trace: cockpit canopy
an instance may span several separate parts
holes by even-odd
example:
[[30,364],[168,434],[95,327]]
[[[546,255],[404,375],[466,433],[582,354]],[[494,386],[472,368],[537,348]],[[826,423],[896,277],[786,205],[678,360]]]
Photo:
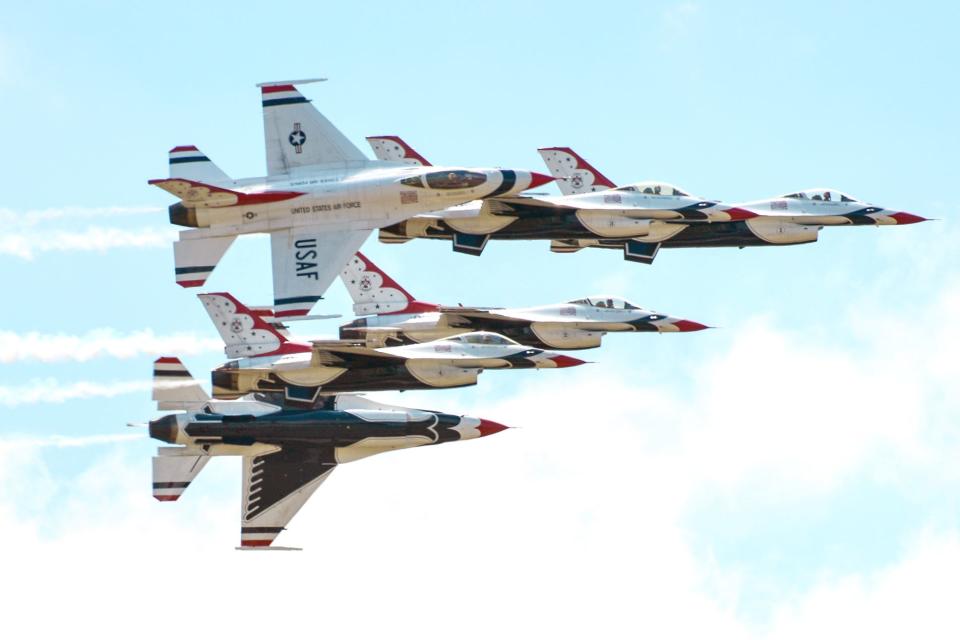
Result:
[[853,197],[834,189],[811,189],[809,190],[787,194],[780,197],[787,199],[806,200],[836,202],[863,202]]
[[491,332],[473,332],[447,338],[447,341],[469,344],[498,345],[516,345],[517,343],[499,334]]
[[615,191],[627,191],[653,195],[676,196],[691,197],[690,194],[670,184],[656,181],[644,181],[616,188]]
[[464,189],[476,187],[486,182],[487,178],[485,174],[466,170],[451,170],[447,171],[434,171],[423,175],[419,175],[401,179],[401,183],[407,186],[422,188],[426,187],[434,189]]
[[625,310],[637,310],[641,308],[621,298],[610,296],[597,296],[570,301],[568,304],[593,306],[591,307]]

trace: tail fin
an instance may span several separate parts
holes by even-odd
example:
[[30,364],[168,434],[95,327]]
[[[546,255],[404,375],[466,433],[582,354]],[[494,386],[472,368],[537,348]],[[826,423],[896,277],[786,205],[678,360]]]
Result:
[[209,460],[210,456],[187,453],[183,447],[160,447],[158,451],[158,455],[153,458],[153,496],[160,501],[176,501],[204,467]]
[[169,151],[169,178],[183,178],[206,183],[229,182],[230,178],[195,146],[177,146]]
[[554,147],[537,149],[551,173],[557,180],[558,187],[564,195],[580,194],[598,191],[617,187],[616,185],[597,170],[569,147]]
[[398,136],[373,136],[366,138],[378,160],[387,161],[402,162],[406,164],[417,166],[431,166],[433,165]]
[[192,376],[180,360],[175,357],[160,357],[154,363],[152,399],[156,401],[158,410],[186,410],[197,407],[210,401],[210,397]]
[[438,305],[418,301],[387,274],[380,269],[361,253],[357,252],[341,272],[341,277],[354,302],[353,309],[357,315],[376,315],[406,313],[417,313],[436,310]]
[[249,309],[229,293],[198,294],[210,317],[225,343],[225,353],[230,358],[273,355],[310,351],[309,345],[289,341],[287,337],[263,319],[262,315]]
[[352,143],[303,96],[294,85],[320,81],[316,80],[303,80],[261,83],[265,141],[268,175],[288,174],[300,167],[318,165],[366,165],[369,159]]

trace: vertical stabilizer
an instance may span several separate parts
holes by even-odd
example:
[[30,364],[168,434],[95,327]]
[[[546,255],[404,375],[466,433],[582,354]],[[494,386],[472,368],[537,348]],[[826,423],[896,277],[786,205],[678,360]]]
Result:
[[366,138],[378,160],[385,161],[400,162],[414,166],[431,166],[433,165],[398,136],[372,136]]
[[573,195],[605,190],[616,187],[616,185],[570,148],[566,147],[555,147],[537,149],[553,176],[557,180],[557,184],[563,195]]
[[393,279],[379,268],[361,253],[357,252],[342,271],[341,279],[348,290],[354,303],[353,308],[355,315],[374,315],[404,313],[417,313],[436,310],[438,305],[418,301]]
[[198,295],[213,323],[224,341],[226,355],[232,358],[261,356],[310,351],[309,345],[291,342],[273,326],[262,318],[261,314],[253,312],[229,293],[212,293]]
[[175,357],[160,357],[154,362],[153,377],[152,399],[157,402],[157,409],[162,410],[186,410],[195,409],[209,401],[210,397],[179,359]]

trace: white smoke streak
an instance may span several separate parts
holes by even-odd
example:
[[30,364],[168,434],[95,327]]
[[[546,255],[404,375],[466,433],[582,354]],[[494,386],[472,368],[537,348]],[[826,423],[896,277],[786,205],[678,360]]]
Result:
[[163,212],[164,208],[153,206],[125,206],[95,207],[67,206],[23,211],[18,211],[7,208],[0,208],[0,227],[29,227],[45,222],[63,220],[86,220],[107,217],[116,217],[142,215],[159,214]]
[[54,448],[81,447],[129,441],[144,438],[143,433],[122,433],[120,434],[103,434],[84,436],[74,436],[54,435],[38,438],[24,437],[0,438],[0,451],[6,452],[17,449]]
[[149,391],[152,386],[152,381],[120,382],[102,383],[83,381],[67,384],[62,383],[52,378],[34,380],[25,385],[13,386],[0,386],[0,406],[13,407],[29,404],[50,403],[57,404],[76,399],[109,398],[124,394]]
[[82,231],[72,231],[56,230],[49,232],[30,231],[0,235],[0,255],[11,255],[30,261],[39,253],[62,251],[104,251],[115,248],[157,248],[168,247],[177,237],[177,232],[172,229],[143,228],[134,230],[100,227],[90,227]]
[[189,333],[177,333],[169,335],[157,335],[150,329],[124,334],[108,327],[90,331],[82,335],[27,333],[18,333],[10,331],[0,331],[0,363],[5,364],[24,361],[57,362],[68,361],[84,362],[99,357],[109,357],[124,359],[142,356],[183,355],[192,355],[222,350],[223,344],[219,338],[205,338]]

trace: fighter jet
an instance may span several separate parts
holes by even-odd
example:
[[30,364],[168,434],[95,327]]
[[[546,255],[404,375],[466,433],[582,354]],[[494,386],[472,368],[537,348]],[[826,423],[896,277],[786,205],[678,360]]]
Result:
[[185,287],[202,286],[238,234],[270,233],[271,241],[275,311],[278,317],[306,316],[351,256],[374,229],[401,221],[411,216],[491,196],[515,194],[553,180],[550,176],[521,170],[455,167],[418,167],[399,162],[370,160],[304,98],[296,86],[317,80],[261,83],[267,170],[267,176],[232,180],[195,146],[175,146],[169,153],[170,178],[148,181],[181,199],[168,209],[171,223],[191,228],[182,232],[174,245],[176,282]]
[[484,437],[504,430],[508,427],[489,420],[382,404],[360,397],[347,395],[328,398],[324,406],[307,411],[289,410],[252,399],[225,401],[211,399],[177,358],[164,357],[155,361],[153,395],[160,410],[180,410],[184,413],[166,415],[149,423],[150,437],[175,446],[159,447],[153,462],[153,496],[163,502],[176,501],[213,456],[239,456],[243,457],[240,549],[269,548],[275,538],[338,465],[388,451]]
[[438,305],[417,300],[392,278],[358,251],[343,270],[341,277],[353,300],[354,313],[362,317],[340,327],[340,339],[364,340],[367,346],[376,347],[392,344],[408,344],[440,339],[476,331],[492,331],[527,345],[551,349],[586,349],[600,346],[602,337],[608,332],[686,332],[706,329],[706,325],[649,311],[620,298],[611,296],[593,296],[559,304],[520,308],[486,308]]
[[218,398],[235,398],[251,393],[281,394],[285,403],[297,406],[313,406],[322,395],[350,392],[460,387],[476,384],[478,375],[486,369],[562,368],[585,364],[582,360],[550,351],[526,346],[492,332],[474,332],[425,343],[393,347],[371,348],[359,341],[317,340],[310,343],[294,341],[265,319],[262,312],[251,310],[227,292],[198,295],[225,343],[225,354],[234,360],[212,371],[213,395]]
[[904,225],[926,220],[918,215],[877,207],[834,189],[816,189],[791,193],[775,198],[732,205],[695,196],[680,188],[664,182],[648,181],[618,187],[569,148],[556,147],[539,150],[559,184],[563,195],[530,197],[505,196],[484,200],[471,215],[461,219],[424,214],[380,230],[380,241],[388,243],[406,242],[416,237],[452,240],[454,251],[480,256],[489,239],[523,240],[548,239],[553,252],[570,253],[588,247],[621,249],[626,260],[651,264],[661,247],[736,247],[814,243],[825,226]]

